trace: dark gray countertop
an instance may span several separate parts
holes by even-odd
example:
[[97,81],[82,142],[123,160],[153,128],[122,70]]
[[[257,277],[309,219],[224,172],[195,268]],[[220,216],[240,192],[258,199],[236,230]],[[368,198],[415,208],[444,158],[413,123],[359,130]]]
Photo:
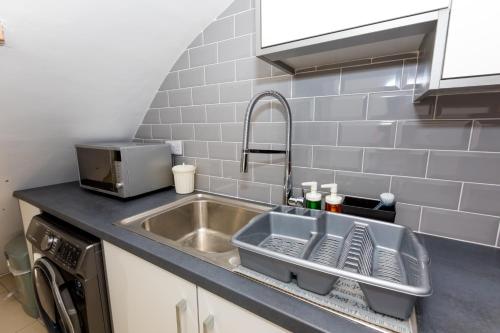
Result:
[[[14,192],[15,196],[71,224],[137,255],[181,277],[293,332],[374,332],[374,330],[339,316],[335,315],[283,293],[235,274],[172,248],[113,225],[111,223],[168,203],[183,197],[170,189],[126,200],[116,198],[81,189],[76,182],[72,182]],[[432,261],[431,270],[434,295],[417,303],[419,332],[500,332],[500,255],[500,250],[424,235],[419,235],[429,252]]]

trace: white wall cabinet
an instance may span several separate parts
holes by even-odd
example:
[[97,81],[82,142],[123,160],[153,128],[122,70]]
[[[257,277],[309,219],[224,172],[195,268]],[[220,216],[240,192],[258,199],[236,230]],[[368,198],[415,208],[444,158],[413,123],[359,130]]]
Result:
[[254,333],[258,332],[263,333],[280,333],[289,332],[282,328],[254,314],[199,287],[198,286],[199,325],[200,329],[200,333]]
[[443,79],[500,74],[500,62],[498,56],[500,52],[500,25],[499,21],[500,13],[500,2],[488,0],[479,0],[475,1],[467,0],[453,0],[450,15],[443,73]]
[[393,0],[377,1],[355,0],[346,1],[334,0],[310,0],[306,1],[294,0],[290,1],[260,0],[261,26],[261,38],[262,48],[266,47],[335,32],[421,13],[448,7],[450,0]]
[[288,332],[282,328],[179,277],[168,272],[136,256],[107,242],[103,242],[104,255],[114,333],[143,333],[147,332],[184,333],[253,333],[257,332],[268,333]]
[[152,332],[159,333],[163,332],[167,333],[198,333],[198,317],[196,285],[192,284],[142,259],[107,242],[103,242],[109,296],[114,332],[121,333],[139,333]]

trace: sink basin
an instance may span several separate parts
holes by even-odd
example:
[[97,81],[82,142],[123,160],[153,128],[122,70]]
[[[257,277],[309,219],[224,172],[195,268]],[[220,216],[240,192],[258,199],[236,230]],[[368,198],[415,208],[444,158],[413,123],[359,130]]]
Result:
[[115,223],[115,224],[130,230],[136,233],[191,254],[197,257],[211,262],[219,266],[230,269],[239,263],[238,251],[231,244],[231,237],[244,226],[255,216],[271,208],[270,207],[235,199],[206,194],[194,194],[169,204]]

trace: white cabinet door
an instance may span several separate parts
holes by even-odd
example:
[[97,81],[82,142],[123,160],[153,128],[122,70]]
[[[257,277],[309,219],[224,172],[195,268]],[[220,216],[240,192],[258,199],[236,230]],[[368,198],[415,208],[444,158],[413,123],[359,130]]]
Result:
[[500,47],[500,1],[488,0],[453,0],[451,8],[450,17],[443,73],[443,79],[452,78],[499,74],[500,72],[500,63],[499,59]]
[[[42,213],[42,211],[38,208],[22,200],[19,200],[19,203],[23,226],[24,235],[26,235],[27,230],[32,219],[35,216]],[[33,266],[34,259],[33,257],[32,246],[30,242],[26,241],[31,266]]]
[[261,0],[261,39],[262,47],[266,47],[279,44],[362,26],[448,7],[450,0],[386,0],[382,1],[364,0],[307,0]]
[[284,329],[246,310],[211,293],[203,289],[198,287],[199,326],[200,328],[200,333],[277,333],[289,332]]
[[146,333],[150,332],[159,333],[193,333],[198,332],[198,326],[196,286],[142,259],[107,242],[103,242],[105,262],[111,310],[114,332],[119,333]]

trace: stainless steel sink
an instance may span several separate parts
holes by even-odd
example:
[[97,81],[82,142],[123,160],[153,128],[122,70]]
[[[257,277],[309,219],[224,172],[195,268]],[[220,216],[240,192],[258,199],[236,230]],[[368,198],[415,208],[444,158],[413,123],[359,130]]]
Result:
[[195,194],[169,204],[115,223],[115,224],[130,230],[136,233],[191,254],[197,257],[211,262],[219,266],[230,269],[239,264],[239,258],[237,250],[231,245],[231,237],[254,217],[260,213],[270,209],[270,207],[239,200],[205,194]]

